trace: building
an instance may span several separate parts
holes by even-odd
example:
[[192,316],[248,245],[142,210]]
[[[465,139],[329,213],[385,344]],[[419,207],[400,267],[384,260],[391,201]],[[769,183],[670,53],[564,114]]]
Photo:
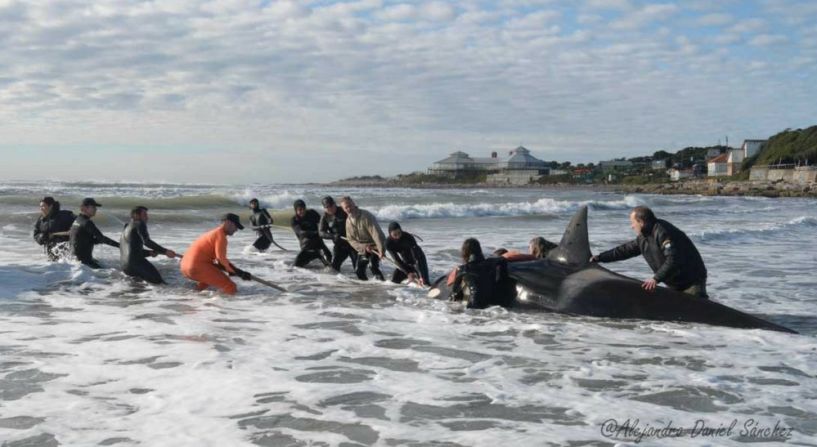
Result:
[[735,175],[740,172],[742,164],[745,158],[743,149],[732,149],[727,152],[728,156],[727,161],[727,171],[726,175],[731,176]]
[[728,162],[730,153],[723,153],[707,161],[708,171],[708,177],[724,176],[728,175]]
[[542,175],[548,175],[551,169],[547,163],[532,156],[529,150],[520,146],[508,152],[507,156],[501,157],[494,151],[490,157],[472,157],[465,152],[459,151],[452,153],[446,158],[433,163],[428,170],[428,174],[452,176],[457,176],[465,173],[482,172],[492,173],[487,181],[498,183],[506,183],[515,184],[523,179],[527,179],[525,183],[529,182],[531,177],[537,178]]
[[657,159],[659,160],[654,160],[651,162],[651,166],[652,170],[662,171],[666,170],[669,164],[669,160],[667,159]]
[[744,159],[749,158],[759,153],[763,145],[768,140],[744,140],[741,149],[743,151],[743,155]]
[[686,178],[690,178],[694,176],[694,172],[693,169],[680,169],[674,168],[669,170],[669,174],[671,181],[679,181]]

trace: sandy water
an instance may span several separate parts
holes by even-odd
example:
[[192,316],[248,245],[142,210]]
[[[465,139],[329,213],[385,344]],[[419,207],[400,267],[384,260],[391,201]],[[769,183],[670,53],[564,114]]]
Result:
[[[464,237],[477,236],[487,251],[500,246],[521,249],[537,234],[557,241],[572,213],[582,204],[589,204],[591,240],[594,253],[630,239],[626,209],[644,203],[691,235],[708,264],[710,294],[715,300],[801,331],[801,335],[685,324],[595,319],[491,309],[474,311],[424,297],[420,289],[354,280],[348,263],[341,275],[291,267],[294,252],[248,250],[254,236],[245,230],[230,239],[230,259],[247,270],[292,290],[281,294],[256,283],[239,282],[240,296],[228,299],[212,292],[196,293],[178,271],[177,261],[157,257],[155,262],[169,284],[160,288],[133,281],[114,268],[92,271],[71,262],[48,263],[30,236],[42,185],[16,184],[0,186],[0,440],[7,446],[97,445],[451,445],[602,445],[635,442],[641,428],[640,445],[739,445],[760,440],[817,446],[817,320],[814,316],[817,256],[817,201],[793,199],[631,196],[586,191],[343,189],[321,187],[252,185],[233,188],[205,185],[51,184],[46,188],[69,208],[87,194],[105,204],[98,223],[106,234],[117,237],[128,208],[140,202],[151,208],[151,235],[162,244],[182,252],[197,235],[215,226],[218,213],[240,210],[255,195],[270,209],[287,209],[300,196],[316,207],[322,195],[351,193],[362,207],[374,211],[384,224],[398,218],[405,229],[422,236],[433,276],[444,274],[456,261],[457,248]],[[650,428],[683,427],[730,428],[728,433],[693,432],[661,439]],[[650,274],[644,260],[633,259],[609,267],[640,279]],[[118,251],[101,245],[95,254],[107,267],[117,267]],[[286,228],[273,230],[280,244],[295,250],[296,240]]]

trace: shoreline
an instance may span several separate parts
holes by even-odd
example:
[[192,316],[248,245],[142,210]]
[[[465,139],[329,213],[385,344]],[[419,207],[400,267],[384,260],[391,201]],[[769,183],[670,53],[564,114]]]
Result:
[[338,181],[324,184],[324,186],[336,186],[382,188],[436,189],[527,189],[560,190],[574,189],[620,193],[637,193],[667,195],[741,196],[778,198],[783,197],[796,197],[817,198],[817,184],[813,183],[804,184],[781,181],[767,181],[702,179],[677,182],[633,185],[625,184],[574,184],[566,183],[515,185],[500,185],[484,183],[457,184],[453,183],[435,183],[405,184],[395,181]]

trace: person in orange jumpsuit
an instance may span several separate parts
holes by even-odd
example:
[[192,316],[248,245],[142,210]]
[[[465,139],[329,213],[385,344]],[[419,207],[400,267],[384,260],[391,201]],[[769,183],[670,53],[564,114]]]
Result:
[[200,291],[210,287],[216,288],[229,295],[234,295],[237,290],[237,286],[224,272],[230,275],[235,275],[245,280],[251,280],[251,274],[241,270],[232,265],[227,258],[227,236],[233,235],[236,231],[244,228],[236,214],[228,213],[223,216],[221,225],[199,237],[185,252],[180,265],[181,273],[186,277],[197,282],[196,289]]

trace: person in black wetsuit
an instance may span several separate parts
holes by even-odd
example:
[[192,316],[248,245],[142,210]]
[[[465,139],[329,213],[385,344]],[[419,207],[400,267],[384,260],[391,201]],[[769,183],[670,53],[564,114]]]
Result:
[[653,277],[644,281],[641,287],[650,292],[655,290],[657,283],[663,282],[670,288],[698,298],[709,299],[706,290],[707,271],[702,258],[694,244],[685,233],[665,220],[657,219],[651,209],[645,206],[634,207],[629,216],[631,227],[637,235],[636,239],[590,258],[590,262],[614,262],[642,255],[654,273]]
[[73,255],[84,264],[94,269],[103,267],[93,257],[93,251],[94,245],[102,243],[119,248],[119,243],[103,235],[91,219],[95,216],[98,207],[103,206],[91,198],[87,198],[82,201],[79,215],[73,223],[69,232],[69,240]]
[[76,217],[73,212],[66,210],[61,210],[60,203],[50,196],[46,196],[41,200],[40,205],[41,215],[35,223],[33,235],[35,241],[43,247],[46,254],[51,261],[55,261],[59,258],[59,254],[66,245],[69,239],[68,232]]
[[304,201],[299,199],[293,203],[295,214],[291,220],[291,226],[299,241],[301,250],[296,257],[295,262],[295,267],[303,267],[313,260],[320,259],[326,267],[331,265],[332,254],[321,238],[319,232],[319,228],[320,216],[314,209],[307,209]]
[[424,253],[417,243],[415,237],[411,234],[403,231],[398,222],[391,222],[388,227],[389,235],[386,242],[386,249],[391,254],[394,261],[398,268],[394,270],[391,281],[395,283],[400,283],[407,278],[411,282],[415,282],[419,281],[421,285],[429,285],[429,281],[427,261]]
[[548,253],[553,249],[558,247],[558,244],[549,241],[542,237],[535,237],[530,241],[529,246],[529,254],[539,259],[543,259],[547,257]]
[[475,308],[480,309],[496,305],[504,307],[512,307],[516,294],[516,283],[507,275],[507,260],[501,257],[493,257],[485,258],[478,240],[470,237],[464,241],[461,250],[461,256],[464,264],[457,268],[449,300],[456,301],[465,301],[468,308]]
[[273,219],[266,209],[260,207],[258,199],[254,198],[249,201],[249,206],[253,213],[249,218],[250,226],[255,230],[258,237],[257,238],[253,245],[256,249],[263,252],[269,248],[273,241],[273,237],[269,226],[273,224]]
[[[160,284],[165,283],[157,269],[147,260],[145,256],[156,256],[156,254],[163,254],[170,258],[176,258],[176,253],[161,246],[150,238],[147,227],[148,218],[147,207],[139,206],[131,209],[131,221],[125,226],[120,239],[120,254],[121,268],[125,274],[142,279],[153,284]],[[152,250],[144,250],[145,246]]]
[[332,260],[332,268],[339,272],[343,263],[347,258],[351,258],[351,263],[355,268],[358,258],[357,253],[345,239],[346,235],[346,221],[348,216],[345,211],[339,207],[331,196],[325,196],[322,200],[322,204],[324,209],[324,213],[320,220],[319,231],[321,238],[333,241]]

